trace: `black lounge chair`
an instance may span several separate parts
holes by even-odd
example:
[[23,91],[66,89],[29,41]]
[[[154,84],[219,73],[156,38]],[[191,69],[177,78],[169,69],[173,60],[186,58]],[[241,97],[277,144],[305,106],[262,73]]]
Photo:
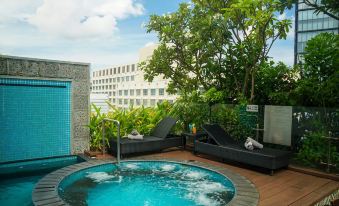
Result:
[[195,144],[194,153],[198,152],[218,157],[229,160],[263,168],[271,170],[271,175],[273,175],[274,170],[288,166],[289,162],[290,152],[281,150],[268,148],[264,147],[263,149],[247,150],[243,144],[239,144],[226,133],[223,128],[216,124],[210,124],[204,125],[202,127],[212,141],[202,142],[204,141],[195,140]]
[[[175,125],[177,120],[170,117],[166,117],[160,121],[152,131],[150,136],[144,136],[142,140],[131,139],[125,138],[121,138],[120,145],[120,149],[121,155],[125,155],[135,153],[139,153],[156,151],[160,151],[168,148],[175,147],[184,146],[184,140],[182,136],[169,135],[170,131]],[[117,143],[115,139],[111,139],[109,143],[110,143],[110,151],[113,155],[117,155]]]

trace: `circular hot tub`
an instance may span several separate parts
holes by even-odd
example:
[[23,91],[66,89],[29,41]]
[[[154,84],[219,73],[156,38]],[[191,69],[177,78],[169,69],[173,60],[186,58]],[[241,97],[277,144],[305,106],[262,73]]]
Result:
[[[213,168],[195,163],[164,161],[143,160],[141,161],[125,161],[118,164],[111,162],[92,162],[64,168],[64,172],[60,171],[55,172],[56,177],[54,189],[48,192],[55,195],[54,199],[51,197],[54,203],[60,203],[68,205],[85,205],[96,206],[100,205],[139,206],[167,206],[178,205],[182,206],[205,205],[213,206],[222,205],[236,205],[237,202],[248,203],[247,205],[257,205],[258,201],[258,194],[254,187],[249,181],[242,177],[223,169]],[[38,183],[33,194],[33,202],[38,205],[42,200],[39,196],[47,182],[54,177],[46,177]],[[247,197],[243,194],[249,194]],[[49,176],[53,176],[52,172]]]

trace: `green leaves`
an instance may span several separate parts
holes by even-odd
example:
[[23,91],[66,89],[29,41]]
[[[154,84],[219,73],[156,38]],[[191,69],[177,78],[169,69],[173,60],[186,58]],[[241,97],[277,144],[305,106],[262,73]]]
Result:
[[320,163],[323,162],[327,162],[328,160],[328,154],[330,154],[330,159],[332,163],[337,164],[339,163],[339,154],[336,148],[336,146],[333,146],[329,147],[328,142],[328,140],[322,137],[328,136],[323,132],[311,132],[307,134],[306,134],[302,142],[302,146],[298,153],[296,158],[303,163],[309,166],[318,167],[319,167]]
[[[121,137],[126,136],[135,128],[140,134],[148,135],[158,122],[166,116],[170,115],[173,106],[166,101],[157,104],[157,107],[151,108],[147,108],[143,107],[135,108],[132,107],[126,110],[117,108],[109,103],[110,109],[108,114],[101,113],[100,108],[98,108],[93,104],[91,105],[94,110],[91,114],[89,127],[90,129],[90,146],[91,150],[102,150],[102,120],[107,117],[108,118],[120,121],[121,126],[120,129],[120,133]],[[107,146],[109,143],[108,139],[117,137],[117,129],[115,125],[109,121],[104,124],[106,133],[105,138],[104,136]]]
[[302,66],[302,77],[298,84],[297,90],[299,95],[300,104],[307,106],[319,106],[334,107],[338,106],[339,98],[339,90],[336,88],[339,84],[339,34],[323,33],[316,36],[307,42],[304,56],[305,62]]
[[269,50],[276,39],[284,39],[291,24],[290,20],[278,20],[276,16],[286,5],[276,0],[232,0],[228,1],[206,0],[194,0],[192,6],[182,3],[177,11],[163,16],[152,15],[146,27],[148,32],[157,32],[159,40],[159,47],[155,50],[151,59],[138,65],[145,73],[145,80],[153,81],[154,76],[163,75],[165,79],[170,79],[168,92],[172,93],[196,91],[201,88],[206,91],[213,87],[234,98],[240,95],[251,101],[254,97],[255,73],[259,71],[261,65],[267,61]]

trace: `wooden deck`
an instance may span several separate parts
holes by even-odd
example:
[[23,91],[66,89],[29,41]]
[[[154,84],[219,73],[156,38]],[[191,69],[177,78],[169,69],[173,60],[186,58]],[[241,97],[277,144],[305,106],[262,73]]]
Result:
[[192,152],[181,150],[175,150],[171,151],[154,154],[146,155],[142,157],[167,158],[182,160],[194,160],[225,168],[244,176],[254,183],[258,190],[260,195],[259,206],[282,206],[286,205],[297,206],[301,206],[312,205],[327,196],[336,189],[339,189],[339,182],[327,179],[321,178],[284,169],[276,172],[273,176],[253,170],[220,162],[220,160],[211,158],[212,157],[200,155],[196,156],[191,153]]

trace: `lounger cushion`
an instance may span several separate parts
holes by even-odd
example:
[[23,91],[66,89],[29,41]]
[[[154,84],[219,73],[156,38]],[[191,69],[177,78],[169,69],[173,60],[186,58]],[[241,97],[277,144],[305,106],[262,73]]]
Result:
[[[126,138],[121,139],[120,144],[120,149],[121,155],[136,153],[144,152],[159,151],[167,148],[183,146],[183,139],[181,136],[169,137],[165,138],[165,139],[157,137],[151,136],[144,136],[144,140],[133,140]],[[115,154],[116,156],[117,143],[115,139],[111,139],[113,140],[110,140],[110,150],[114,156]]]
[[231,144],[237,144],[235,140],[226,132],[225,131],[222,127],[217,124],[205,124],[207,125],[203,125],[202,127],[207,133],[218,145],[222,145],[225,146]]
[[222,146],[210,144],[204,142],[196,141],[195,144],[195,152],[198,152],[215,156],[230,160],[247,164],[264,168],[270,169],[272,170],[280,168],[285,167],[289,164],[290,152],[286,151],[268,148],[264,148],[261,150],[256,150],[250,151],[238,145],[232,145]]
[[120,144],[127,144],[132,143],[145,142],[160,141],[162,140],[162,138],[151,136],[144,136],[143,139],[135,139],[123,138],[120,140]]
[[213,124],[215,125],[204,125],[203,128],[208,134],[211,139],[213,139],[216,144],[212,144],[207,142],[202,142],[198,140],[195,140],[195,152],[199,152],[231,160],[265,168],[273,170],[280,168],[285,167],[289,164],[290,152],[282,150],[268,148],[249,150],[245,149],[243,145],[237,144],[219,125]]
[[[176,123],[176,119],[170,117],[166,117],[158,123],[149,136],[144,136],[143,139],[134,139],[122,138],[120,141],[120,149],[121,155],[144,152],[157,151],[168,148],[174,147],[183,146],[184,141],[182,136],[173,136],[169,135],[170,131]],[[110,151],[116,156],[117,144],[116,139],[111,139],[109,143],[110,143]]]
[[166,138],[170,132],[170,131],[176,123],[177,120],[171,117],[166,117],[160,121],[152,131],[150,136],[158,137],[162,138]]

